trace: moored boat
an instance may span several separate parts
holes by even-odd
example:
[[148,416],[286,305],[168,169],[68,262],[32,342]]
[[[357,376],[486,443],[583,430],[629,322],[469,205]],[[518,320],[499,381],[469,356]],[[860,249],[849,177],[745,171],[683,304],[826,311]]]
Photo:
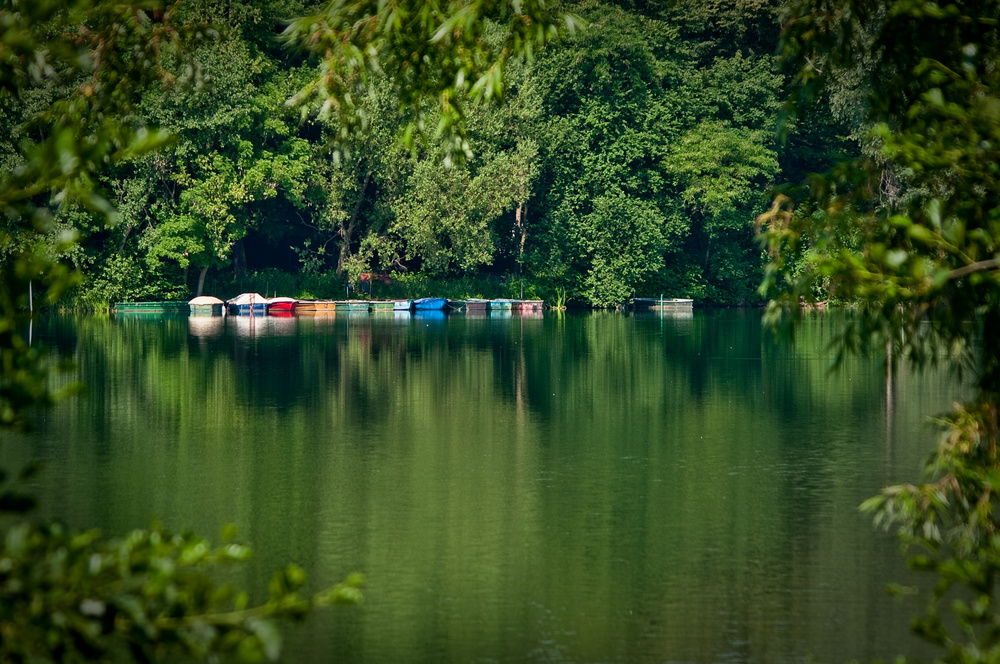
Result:
[[412,310],[413,306],[413,301],[408,299],[404,299],[402,300],[393,300],[393,310],[397,312],[408,312]]
[[512,302],[512,310],[522,312],[541,311],[544,304],[542,300],[516,300]]
[[684,298],[664,298],[633,298],[632,302],[632,306],[635,311],[666,311],[689,310],[693,309],[693,300]]
[[297,306],[297,300],[289,297],[277,297],[269,299],[267,308],[269,314],[273,315],[279,313],[290,313],[294,312]]
[[464,312],[466,309],[466,300],[461,300],[449,299],[447,302],[447,306],[450,311],[459,312]]
[[513,301],[509,299],[495,299],[489,301],[489,305],[490,311],[511,311],[513,306]]
[[443,311],[446,306],[447,306],[448,300],[444,298],[439,298],[431,297],[429,298],[421,298],[413,301],[414,309],[418,311]]
[[467,313],[486,313],[489,309],[490,300],[475,298],[465,300],[465,309]]
[[189,312],[189,303],[181,301],[154,301],[150,302],[125,302],[115,303],[114,308],[115,313],[120,314],[126,313],[135,314],[181,314]]
[[336,302],[331,300],[299,300],[296,305],[295,309],[296,313],[333,313],[336,309]]
[[227,301],[227,309],[229,313],[236,315],[265,315],[267,311],[268,299],[258,293],[243,293]]
[[390,312],[394,311],[394,301],[390,300],[374,300],[369,303],[372,313],[379,313]]
[[188,303],[190,310],[190,314],[194,316],[218,316],[223,314],[225,304],[223,300],[213,296],[199,296],[190,300]]

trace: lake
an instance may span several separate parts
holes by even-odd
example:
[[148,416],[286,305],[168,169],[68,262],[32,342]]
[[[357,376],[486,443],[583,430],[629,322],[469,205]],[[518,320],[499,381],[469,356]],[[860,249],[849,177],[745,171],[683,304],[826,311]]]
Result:
[[907,632],[915,603],[898,602],[883,591],[887,582],[910,581],[893,536],[877,531],[856,507],[888,482],[915,481],[937,437],[925,417],[944,411],[962,390],[945,373],[899,373],[889,388],[879,361],[854,359],[831,375],[826,347],[836,330],[837,313],[810,315],[794,348],[775,344],[762,329],[758,311],[728,310],[673,317],[605,312],[535,316],[425,318],[390,314],[255,319],[53,316],[36,320],[32,335],[78,367],[57,382],[83,381],[88,392],[39,415],[36,430],[27,437],[3,433],[3,466],[39,457],[47,463],[36,487],[44,514],[117,536],[158,517],[170,527],[214,536],[230,522],[256,553],[238,581],[261,593],[272,571],[290,560],[304,566],[316,590],[360,571],[366,577],[364,604],[321,612],[287,631],[285,661],[392,662],[834,662],[935,654]]

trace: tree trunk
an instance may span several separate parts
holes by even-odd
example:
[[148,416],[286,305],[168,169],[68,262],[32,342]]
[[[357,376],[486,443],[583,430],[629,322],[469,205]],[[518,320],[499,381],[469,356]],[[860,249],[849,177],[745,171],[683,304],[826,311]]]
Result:
[[123,237],[118,250],[119,257],[122,253],[127,240],[134,227],[129,225],[125,230]]
[[518,255],[519,271],[523,274],[523,259],[527,235],[526,223],[527,209],[526,202],[519,202],[515,212],[516,227],[520,233],[519,251]]
[[350,258],[350,248],[355,227],[360,208],[364,200],[364,195],[371,177],[371,173],[369,171],[365,176],[356,205],[346,226],[342,225],[340,230],[341,240],[340,250],[336,269],[336,273],[339,277],[343,272],[345,261]]
[[196,296],[201,296],[203,293],[204,284],[206,275],[209,268],[206,266],[201,269],[199,277],[197,289]]
[[239,276],[246,270],[246,258],[242,240],[243,239],[234,242],[232,252],[232,258],[234,274],[235,276]]

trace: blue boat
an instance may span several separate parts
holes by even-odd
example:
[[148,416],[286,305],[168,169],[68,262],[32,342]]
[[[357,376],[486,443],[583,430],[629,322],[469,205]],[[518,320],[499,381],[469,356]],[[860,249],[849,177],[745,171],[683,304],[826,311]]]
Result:
[[444,298],[421,298],[413,301],[415,310],[420,311],[439,311],[444,310],[448,301]]
[[226,302],[229,313],[235,315],[265,315],[267,312],[267,307],[269,300],[258,293],[244,293]]

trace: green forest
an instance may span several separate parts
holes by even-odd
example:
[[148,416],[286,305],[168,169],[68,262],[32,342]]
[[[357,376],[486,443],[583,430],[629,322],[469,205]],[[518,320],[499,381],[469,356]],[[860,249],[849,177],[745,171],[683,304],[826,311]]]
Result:
[[[327,3],[210,1],[0,0],[0,428],[26,430],[40,409],[63,395],[52,379],[57,362],[31,343],[32,312],[40,304],[98,310],[122,300],[183,299],[203,292],[225,297],[250,289],[298,297],[332,297],[374,273],[408,294],[471,296],[523,295],[593,307],[616,307],[633,295],[689,297],[708,305],[766,304],[765,326],[791,335],[803,317],[803,304],[827,299],[847,305],[828,344],[837,363],[859,353],[883,361],[888,381],[897,366],[950,369],[972,393],[935,421],[942,434],[921,483],[890,485],[861,507],[901,535],[911,566],[935,579],[923,588],[896,588],[927,600],[912,628],[951,662],[1000,662],[1000,525],[1000,3],[996,0],[691,0],[549,3],[538,0],[333,0]],[[33,517],[32,465],[16,476],[0,469],[0,662],[139,661],[232,653],[246,662],[278,657],[281,643],[271,617],[301,618],[313,608],[358,600],[357,578],[307,596],[304,571],[293,564],[275,572],[266,601],[256,605],[212,573],[250,555],[227,531],[218,549],[194,533],[171,533],[158,524],[117,540]]]
[[[101,310],[118,301],[189,298],[200,293],[230,297],[247,289],[300,297],[340,297],[366,273],[388,275],[400,295],[502,296],[516,294],[597,307],[618,306],[634,295],[688,297],[706,305],[756,304],[766,257],[755,237],[754,218],[768,208],[776,183],[799,180],[858,150],[850,103],[823,103],[793,124],[779,142],[778,119],[791,77],[778,62],[779,4],[776,0],[574,3],[556,8],[575,17],[575,29],[526,57],[510,59],[504,73],[503,98],[466,105],[459,149],[436,129],[443,121],[441,107],[423,101],[419,118],[401,103],[388,74],[373,72],[353,101],[359,126],[344,133],[341,114],[331,113],[308,94],[324,63],[291,35],[289,20],[316,10],[299,0],[191,0],[172,9],[175,24],[205,27],[177,53],[164,46],[159,65],[167,75],[117,83],[136,125],[166,131],[169,143],[155,153],[113,163],[94,183],[117,212],[114,224],[105,224],[105,213],[69,200],[55,208],[49,243],[81,274],[82,284],[64,303]],[[40,130],[30,120],[66,92],[49,83],[0,108],[0,170],[12,171]],[[503,46],[500,24],[483,31],[487,48]],[[67,249],[57,248],[68,232],[81,240]]]

